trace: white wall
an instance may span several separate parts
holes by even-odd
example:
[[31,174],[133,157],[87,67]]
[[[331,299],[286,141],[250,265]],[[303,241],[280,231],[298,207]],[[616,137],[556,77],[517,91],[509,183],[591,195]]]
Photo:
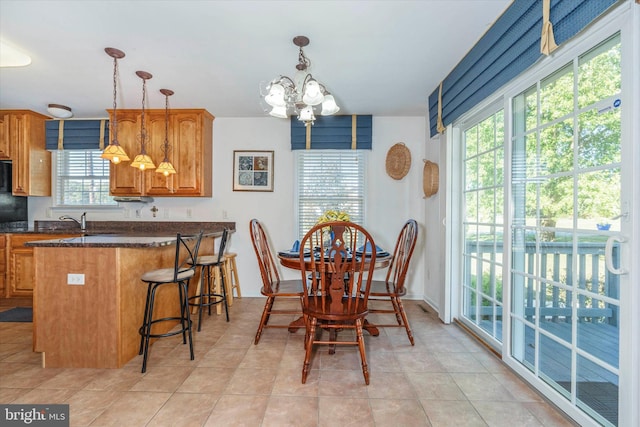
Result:
[[[258,218],[266,227],[274,250],[289,247],[298,237],[293,223],[294,155],[290,148],[290,122],[269,117],[254,118],[218,118],[214,119],[213,198],[157,198],[150,204],[128,203],[115,210],[90,210],[87,214],[88,221],[235,221],[237,232],[231,236],[230,250],[238,253],[237,261],[243,296],[259,296],[261,283],[248,229],[249,219]],[[420,225],[419,236],[408,280],[408,298],[438,301],[440,281],[437,265],[442,254],[434,231],[439,224],[425,224],[425,218],[432,222],[433,214],[425,215],[425,210],[437,212],[438,195],[424,200],[422,188],[423,159],[439,162],[437,146],[427,143],[426,119],[422,117],[373,117],[373,148],[368,157],[367,186],[367,226],[379,246],[392,250],[401,227],[408,218],[415,218]],[[232,192],[233,150],[274,150],[274,192]],[[404,142],[411,151],[412,165],[408,175],[397,181],[386,175],[385,164],[387,150],[397,142]],[[52,199],[31,197],[29,201],[29,221],[54,219],[63,214],[78,215],[82,210],[61,210],[52,208]],[[296,273],[282,269],[282,278],[294,278]],[[150,209],[155,205],[159,210],[155,219]],[[187,208],[191,210],[192,216],[187,218]],[[140,212],[141,218],[136,218],[136,211]]]

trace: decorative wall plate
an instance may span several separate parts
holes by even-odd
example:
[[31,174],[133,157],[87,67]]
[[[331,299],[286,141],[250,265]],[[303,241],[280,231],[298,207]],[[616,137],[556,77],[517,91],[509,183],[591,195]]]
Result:
[[426,198],[430,197],[438,192],[439,184],[439,168],[437,164],[428,160],[424,160],[425,164],[423,170],[423,185],[424,197]]
[[400,142],[392,146],[389,150],[386,157],[386,171],[389,176],[396,180],[399,180],[406,176],[411,166],[411,155],[410,150],[406,147],[404,143]]

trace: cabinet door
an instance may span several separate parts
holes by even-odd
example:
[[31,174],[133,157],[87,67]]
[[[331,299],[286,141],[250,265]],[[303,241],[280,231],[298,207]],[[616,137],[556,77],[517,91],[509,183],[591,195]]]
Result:
[[[148,195],[167,196],[210,197],[212,193],[212,125],[213,117],[203,110],[183,110],[170,112],[169,127],[169,142],[170,146],[169,157],[177,173],[168,178],[156,173],[147,189]],[[164,156],[160,150],[158,156],[160,162]]]
[[11,284],[7,297],[28,297],[33,295],[34,280],[34,271],[33,248],[23,248],[21,249],[15,249],[11,251],[10,261],[11,275]]
[[60,239],[77,236],[78,235],[44,234],[9,234],[8,241],[6,246],[8,251],[6,276],[7,280],[5,294],[7,298],[18,297],[32,297],[35,283],[35,268],[33,252],[33,247],[28,247],[24,246],[25,242],[41,240]]
[[[164,159],[165,123],[165,116],[164,111],[158,112],[150,113],[147,122],[147,127],[149,136],[147,148],[148,152],[157,168]],[[146,194],[158,196],[168,196],[175,195],[173,189],[175,181],[173,177],[166,177],[162,174],[158,173],[154,170],[152,171],[145,171],[145,184]],[[169,158],[174,165],[173,154],[176,150],[176,142],[172,134],[171,119],[169,119],[168,139],[169,145]]]
[[[143,195],[143,176],[142,172],[135,168],[130,167],[130,162],[123,162],[116,165],[110,164],[110,194],[114,196],[139,196]],[[132,161],[140,150],[139,140],[140,130],[139,113],[136,111],[126,111],[124,112],[118,112],[117,123],[117,133],[118,141]]]
[[0,112],[0,159],[5,160],[11,160],[11,149],[9,129],[10,118],[9,113],[4,112]]
[[12,174],[13,194],[17,196],[51,196],[51,155],[45,148],[45,121],[46,117],[29,111],[22,113],[10,114],[9,130],[12,161],[13,161]]

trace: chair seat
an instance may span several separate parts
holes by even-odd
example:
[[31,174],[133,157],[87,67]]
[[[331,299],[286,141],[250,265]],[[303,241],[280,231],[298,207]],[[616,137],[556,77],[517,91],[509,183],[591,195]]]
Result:
[[373,280],[371,283],[370,296],[388,296],[386,295],[404,296],[406,293],[406,288],[404,288],[399,292],[398,292],[394,283],[388,283],[382,280]]
[[307,305],[303,307],[303,313],[308,316],[323,320],[338,320],[336,321],[353,320],[364,317],[369,313],[363,299],[359,298],[356,307],[351,307],[350,312],[347,313],[347,298],[342,298],[343,314],[337,313],[330,309],[331,298],[327,297],[322,297],[320,298],[309,298],[307,301]]
[[303,291],[302,284],[300,280],[284,280],[272,284],[270,290],[265,288],[264,285],[261,289],[262,295],[269,296],[273,296],[275,293],[279,296],[301,296]]
[[[142,275],[141,280],[148,283],[174,283],[174,268],[165,268],[163,269],[159,269],[146,272]],[[193,269],[189,269],[187,270],[178,271],[177,280],[182,281],[192,277],[195,273]]]

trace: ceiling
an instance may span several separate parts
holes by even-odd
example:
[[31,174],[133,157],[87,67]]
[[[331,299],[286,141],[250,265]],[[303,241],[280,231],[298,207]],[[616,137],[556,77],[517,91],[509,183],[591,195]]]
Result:
[[170,108],[204,108],[217,117],[253,117],[265,115],[259,96],[259,86],[281,74],[293,77],[298,59],[298,49],[292,42],[293,36],[306,35],[311,43],[303,50],[311,62],[313,75],[328,88],[341,108],[340,114],[372,114],[378,116],[425,116],[427,111],[427,97],[509,5],[511,0],[318,1],[165,1],[139,0],[113,1],[0,0],[0,41],[27,52],[33,60],[27,67],[0,67],[0,109],[28,109],[44,113],[49,102],[72,107],[75,119],[104,117],[113,103],[113,60],[104,51],[104,47],[116,47],[127,55],[119,61],[118,108],[142,108],[142,80],[134,74],[139,69],[154,75],[147,83],[148,108],[164,108],[164,96],[158,91],[165,87],[176,92],[170,99]]

